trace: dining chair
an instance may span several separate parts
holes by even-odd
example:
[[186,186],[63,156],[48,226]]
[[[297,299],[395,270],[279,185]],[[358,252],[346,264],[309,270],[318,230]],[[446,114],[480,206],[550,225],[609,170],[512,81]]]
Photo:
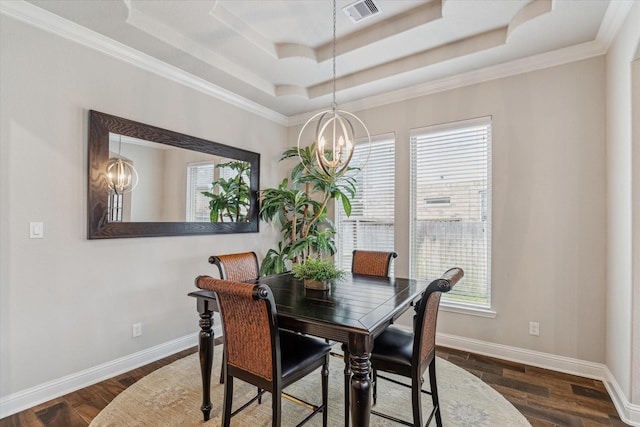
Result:
[[[221,255],[214,255],[209,257],[208,262],[218,267],[220,278],[224,280],[239,281],[244,281],[257,280],[259,277],[259,265],[255,252],[238,253]],[[224,362],[220,374],[220,384],[224,383]],[[223,338],[223,348],[224,346],[224,336]]]
[[[465,274],[461,268],[453,268],[448,270],[438,279],[434,280],[429,284],[415,308],[414,329],[412,333],[391,325],[374,340],[374,346],[371,355],[371,362],[373,378],[373,404],[376,405],[378,381],[382,378],[412,389],[412,401],[413,423],[395,417],[372,410],[371,413],[402,424],[412,426],[423,426],[422,421],[421,393],[431,394],[433,407],[425,426],[429,425],[431,420],[435,417],[437,427],[442,427],[442,421],[436,381],[435,338],[438,311],[441,294],[450,291],[453,287]],[[378,374],[379,370],[411,379],[411,386]],[[423,377],[427,368],[429,369],[430,391],[422,390]]]
[[398,257],[396,252],[371,251],[359,250],[353,250],[352,267],[352,274],[359,274],[382,277],[388,277],[392,260]]
[[[323,340],[278,329],[276,305],[270,288],[266,285],[244,283],[213,278],[208,276],[198,276],[196,280],[196,286],[216,293],[226,340],[224,351],[225,374],[222,425],[228,427],[232,417],[258,399],[267,391],[272,394],[272,427],[280,426],[282,413],[281,396],[312,409],[312,413],[305,418],[299,425],[303,424],[319,412],[323,412],[323,426],[327,427],[328,375],[329,352],[331,346]],[[320,367],[322,404],[317,406],[286,394],[281,391],[291,384],[302,379]],[[258,386],[258,392],[256,396],[232,412],[234,378]]]
[[257,280],[259,277],[259,264],[255,252],[246,252],[242,253],[238,253],[221,255],[214,255],[209,257],[208,261],[218,267],[220,278],[224,280],[241,281]]

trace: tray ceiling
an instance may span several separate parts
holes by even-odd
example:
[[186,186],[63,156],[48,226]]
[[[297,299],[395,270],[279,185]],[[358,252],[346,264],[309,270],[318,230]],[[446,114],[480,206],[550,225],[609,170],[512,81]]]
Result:
[[[89,45],[94,38],[97,45],[113,43],[112,50],[165,65],[179,81],[179,75],[228,97],[241,99],[243,103],[292,121],[299,121],[311,112],[330,106],[332,89],[332,1],[316,0],[120,0],[102,1],[50,0],[2,1],[2,12],[17,17],[27,15],[53,23],[48,30],[60,33],[73,26],[74,32],[83,31]],[[354,0],[337,0],[336,83],[337,101],[340,108],[378,104],[493,78],[603,54],[630,2],[602,0],[373,0],[381,12],[355,23],[340,9],[353,4]]]

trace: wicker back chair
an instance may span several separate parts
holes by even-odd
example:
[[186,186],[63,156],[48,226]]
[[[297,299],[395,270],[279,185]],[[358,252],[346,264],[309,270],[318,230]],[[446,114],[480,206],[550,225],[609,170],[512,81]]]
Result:
[[[220,278],[224,280],[236,281],[240,282],[257,280],[259,277],[259,265],[255,252],[238,253],[221,255],[214,255],[209,257],[208,262],[217,266],[219,271]],[[224,363],[220,373],[220,383],[224,383]]]
[[255,252],[246,252],[242,253],[209,256],[208,262],[218,267],[220,276],[221,279],[241,282],[255,280],[259,279],[259,265]]
[[363,250],[353,250],[352,269],[352,273],[372,276],[387,277],[389,276],[390,265],[392,260],[398,256],[396,252],[365,251]]
[[[199,276],[196,280],[197,287],[215,292],[222,319],[225,337],[224,360],[225,383],[222,426],[229,427],[231,417],[262,396],[265,391],[272,393],[272,427],[281,426],[281,397],[283,389],[321,367],[322,385],[322,405],[316,406],[304,401],[305,406],[313,408],[313,412],[300,425],[319,412],[323,412],[323,426],[327,427],[328,366],[330,345],[323,340],[284,331],[278,330],[276,306],[271,290],[268,286],[215,279],[208,276]],[[233,387],[233,378],[258,386],[257,396],[232,413]]]
[[[437,427],[442,427],[442,423],[437,389],[436,374],[435,345],[436,325],[439,305],[441,294],[450,290],[464,275],[463,270],[459,268],[451,268],[440,277],[429,284],[416,307],[416,314],[413,333],[391,326],[375,339],[371,360],[373,375],[373,400],[375,405],[377,398],[377,387],[379,378],[390,379],[378,374],[378,370],[406,377],[411,379],[411,385],[402,384],[412,389],[413,422],[409,422],[387,415],[372,410],[373,414],[410,426],[422,426],[421,393],[431,394],[432,398],[433,408],[427,420],[427,426],[435,416]],[[423,374],[429,367],[430,391],[422,390]]]

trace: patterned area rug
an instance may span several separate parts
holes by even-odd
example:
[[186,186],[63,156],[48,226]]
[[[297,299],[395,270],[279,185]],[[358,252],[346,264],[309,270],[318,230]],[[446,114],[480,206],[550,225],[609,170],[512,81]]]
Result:
[[[204,423],[200,409],[201,401],[201,377],[197,354],[188,356],[150,374],[128,388],[119,395],[93,420],[90,427],[125,427],[200,426],[209,427],[220,426],[223,395],[223,386],[218,383],[221,352],[217,346],[214,359],[212,387],[212,400],[214,407],[209,421]],[[448,362],[438,358],[436,362],[443,422],[446,427],[509,427],[530,426],[527,420],[502,396],[475,376]],[[378,402],[374,409],[411,420],[411,390],[380,379],[378,387]],[[331,356],[329,391],[329,426],[343,426],[343,361]],[[271,426],[271,396],[266,392],[261,405],[254,403],[232,419],[231,426]],[[314,403],[321,402],[319,370],[286,389],[288,393]],[[310,411],[283,398],[282,402],[283,426],[293,426],[303,420]],[[255,387],[235,379],[234,407],[238,407],[255,394]],[[397,426],[394,422],[372,415],[370,426]],[[430,395],[422,395],[424,420],[431,410]],[[322,426],[322,416],[318,413],[306,426]],[[428,377],[424,381],[428,388]]]

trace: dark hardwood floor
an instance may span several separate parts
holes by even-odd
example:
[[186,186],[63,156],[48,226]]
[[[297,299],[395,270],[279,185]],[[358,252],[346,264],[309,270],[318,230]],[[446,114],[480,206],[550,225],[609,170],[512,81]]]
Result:
[[[578,427],[627,426],[619,418],[602,382],[451,349],[438,347],[439,356],[465,369],[480,378],[499,392],[524,414],[533,427],[548,427],[563,426]],[[0,427],[86,427],[97,414],[117,395],[140,378],[159,368],[197,351],[195,347],[161,360],[34,407],[0,420]]]

